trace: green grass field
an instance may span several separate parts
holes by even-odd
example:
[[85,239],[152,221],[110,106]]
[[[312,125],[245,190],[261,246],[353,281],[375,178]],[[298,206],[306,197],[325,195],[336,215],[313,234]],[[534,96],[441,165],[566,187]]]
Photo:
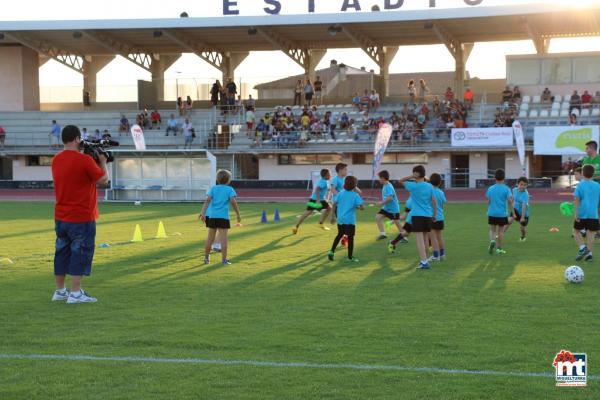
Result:
[[[340,251],[336,262],[328,262],[325,257],[335,233],[318,230],[313,216],[295,237],[289,231],[303,205],[278,205],[284,219],[279,223],[259,224],[261,210],[268,209],[271,217],[276,204],[241,204],[244,227],[231,230],[231,267],[221,267],[217,256],[208,268],[201,264],[206,230],[196,220],[199,205],[177,204],[152,205],[102,204],[96,244],[110,242],[111,248],[97,249],[93,274],[84,286],[99,300],[99,304],[69,305],[49,302],[54,289],[52,271],[54,234],[51,203],[0,203],[0,255],[15,262],[0,264],[0,355],[49,355],[255,361],[318,364],[311,367],[296,366],[93,360],[45,360],[0,358],[0,399],[54,399],[63,397],[87,399],[586,399],[600,398],[600,380],[591,380],[586,388],[556,388],[553,376],[476,375],[423,370],[417,368],[553,374],[552,360],[560,349],[588,353],[590,375],[600,368],[600,271],[600,252],[596,263],[583,265],[587,277],[582,285],[565,284],[562,272],[571,264],[577,249],[570,237],[570,219],[560,216],[557,205],[533,205],[529,240],[519,244],[516,226],[509,233],[505,256],[488,256],[486,219],[484,204],[451,204],[447,211],[447,260],[428,271],[415,271],[417,256],[413,238],[392,257],[387,254],[384,243],[375,242],[374,207],[360,213],[355,254],[362,263],[348,264]],[[407,367],[402,369],[355,369],[338,367],[349,364]],[[141,225],[146,242],[129,244],[136,222]],[[152,240],[160,219],[165,223],[169,239]],[[547,232],[552,225],[562,229],[557,235]]]

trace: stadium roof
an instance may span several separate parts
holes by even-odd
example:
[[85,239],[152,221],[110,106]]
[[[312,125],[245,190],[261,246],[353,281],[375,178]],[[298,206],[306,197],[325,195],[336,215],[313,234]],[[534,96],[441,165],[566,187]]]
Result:
[[[442,9],[320,14],[219,17],[203,18],[88,20],[58,21],[0,21],[0,44],[35,42],[40,46],[57,48],[62,51],[85,55],[114,55],[116,49],[136,50],[150,54],[176,54],[187,52],[192,48],[204,51],[237,52],[250,51],[280,50],[276,43],[285,43],[291,48],[316,49],[341,48],[356,48],[356,37],[384,46],[440,44],[439,26],[446,35],[460,43],[481,42],[600,35],[600,4],[581,9],[570,5],[543,4],[518,6],[463,7],[454,9]],[[343,26],[346,31],[331,32],[331,26]],[[259,28],[253,31],[250,35],[249,28]]]

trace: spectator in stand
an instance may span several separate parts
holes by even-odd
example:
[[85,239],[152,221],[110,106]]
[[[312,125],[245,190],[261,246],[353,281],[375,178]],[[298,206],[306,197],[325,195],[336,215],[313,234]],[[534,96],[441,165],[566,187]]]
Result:
[[243,111],[243,102],[241,98],[241,96],[238,96],[234,106],[234,114],[242,113]]
[[264,120],[265,119],[261,119],[258,124],[256,129],[255,140],[255,145],[258,147],[262,147],[262,143],[266,135],[268,129],[267,125]]
[[579,125],[577,115],[575,114],[570,114],[569,119],[569,124],[570,126],[574,126]]
[[339,120],[340,128],[343,129],[347,129],[349,126],[350,119],[346,112],[344,112],[341,116]]
[[330,134],[332,139],[336,140],[335,133],[338,123],[338,114],[336,113],[332,113],[330,117]]
[[182,127],[183,131],[184,139],[185,137],[184,149],[188,148],[191,149],[192,143],[195,136],[195,134],[194,129],[192,123],[190,122],[188,118],[186,118],[184,123]]
[[581,108],[582,100],[580,96],[577,91],[576,89],[571,96],[570,98],[569,105],[570,105],[569,109],[569,113],[571,116],[573,110],[576,109],[580,112],[581,112]]
[[409,81],[407,85],[407,89],[410,103],[414,103],[416,101],[417,93],[417,89],[415,83],[415,81],[411,79]]
[[248,99],[245,102],[245,109],[248,111],[255,111],[255,101],[252,96],[253,95],[249,95]]
[[547,103],[551,103],[553,100],[552,94],[548,87],[546,87],[542,93],[541,98],[541,100],[543,104]]
[[255,116],[254,111],[250,110],[246,111],[246,120],[247,130],[249,137],[254,127],[255,121]]
[[515,86],[513,90],[512,99],[515,103],[520,103],[522,98],[521,94],[520,89],[518,86]]
[[362,97],[361,98],[361,105],[362,109],[367,109],[365,110],[370,111],[370,96],[369,91],[365,89]]
[[57,124],[56,120],[52,120],[51,131],[49,135],[49,136],[51,140],[50,145],[51,148],[58,148],[60,147],[61,139],[61,128],[59,124]]
[[0,126],[0,150],[4,150],[5,148],[5,144],[6,132],[2,126]]
[[81,131],[81,136],[82,140],[86,141],[89,140],[90,136],[90,135],[87,130],[88,129],[84,127]]
[[432,102],[433,111],[435,116],[439,116],[441,113],[441,103],[439,97],[440,96],[435,96]]
[[156,126],[156,129],[161,129],[160,124],[161,126],[162,121],[160,113],[155,109],[151,114],[151,119],[152,127],[151,129]]
[[167,121],[167,125],[166,132],[165,136],[169,136],[169,132],[173,132],[173,136],[176,136],[178,131],[178,122],[175,118],[175,114],[171,114],[169,120]]
[[124,131],[127,135],[129,133],[130,129],[130,124],[128,120],[124,114],[121,117],[119,125],[119,137]]
[[302,81],[303,80],[297,80],[294,90],[294,101],[293,105],[301,105],[302,101],[303,86]]
[[317,76],[314,84],[315,98],[315,104],[317,105],[321,105],[322,103],[322,97],[323,83],[320,77],[321,76]]
[[185,110],[186,114],[190,112],[192,110],[193,106],[193,102],[190,96],[188,95],[186,98],[185,106]]
[[352,102],[353,106],[359,111],[362,111],[361,100],[360,96],[359,96],[358,92],[355,92],[353,97]]
[[96,129],[94,132],[94,140],[100,140],[102,137],[99,129]]
[[110,140],[112,137],[109,130],[107,129],[105,129],[102,135],[102,139],[105,140]]
[[213,107],[217,106],[219,102],[219,96],[222,89],[221,84],[219,80],[216,80],[214,84],[213,84],[210,92],[211,96],[211,103]]
[[303,130],[307,130],[308,132],[311,123],[311,119],[309,113],[306,111],[304,111],[300,119],[300,122]]
[[221,113],[222,115],[226,113],[227,111],[228,98],[227,97],[227,89],[222,84],[220,87],[219,97],[219,101]]
[[419,82],[419,95],[421,100],[424,100],[429,93],[429,89],[424,79],[420,79]]
[[305,98],[305,104],[309,106],[311,106],[314,93],[314,89],[310,79],[307,79],[306,84],[305,84],[303,89]]
[[454,93],[451,87],[447,87],[447,89],[445,93],[445,98],[446,102],[452,102],[454,99]]
[[233,80],[232,78],[229,78],[226,86],[227,96],[227,104],[229,108],[230,109],[234,107],[235,105],[235,101],[237,93],[237,86]]
[[178,97],[176,104],[177,110],[179,111],[179,115],[182,116],[185,114],[185,105],[181,97]]
[[594,104],[596,108],[600,107],[600,91],[596,91],[593,101]]
[[463,96],[464,102],[466,106],[469,110],[471,110],[473,105],[474,99],[474,94],[470,88],[468,86]]
[[591,108],[591,107],[593,100],[592,96],[591,96],[587,90],[586,89],[581,97],[582,108],[588,109]]
[[380,104],[380,97],[376,90],[372,90],[370,96],[370,108],[376,110],[379,108]]
[[511,88],[508,86],[506,86],[504,91],[502,93],[502,103],[508,103],[513,97],[513,91],[509,89]]

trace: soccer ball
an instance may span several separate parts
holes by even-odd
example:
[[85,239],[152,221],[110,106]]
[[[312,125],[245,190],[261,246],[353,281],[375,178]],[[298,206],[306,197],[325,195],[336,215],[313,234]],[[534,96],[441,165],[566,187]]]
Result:
[[215,252],[221,252],[221,244],[217,242],[212,245],[212,250]]
[[570,283],[579,283],[583,282],[584,278],[584,272],[581,267],[577,266],[569,266],[565,271],[565,279]]

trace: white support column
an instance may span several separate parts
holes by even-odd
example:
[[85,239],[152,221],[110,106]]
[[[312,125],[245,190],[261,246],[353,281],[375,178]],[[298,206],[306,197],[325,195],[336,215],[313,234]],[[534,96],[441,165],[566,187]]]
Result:
[[316,68],[325,55],[328,50],[318,49],[311,49],[307,51],[307,56],[305,59],[305,76],[309,79],[314,83],[316,79]]
[[157,107],[160,102],[164,101],[164,75],[165,71],[177,61],[181,57],[181,53],[176,55],[155,55],[154,59],[150,67],[152,76],[152,82],[154,91],[154,95],[155,107]]
[[84,58],[83,67],[83,91],[89,93],[91,102],[95,104],[97,97],[97,73],[107,66],[110,62],[114,60],[115,56],[89,56]]
[[[223,62],[221,67],[222,75],[222,82],[226,83],[230,79],[235,80],[235,70],[248,56],[250,52],[225,52],[223,58]],[[238,88],[238,92],[241,92],[241,88]]]
[[392,47],[383,47],[381,54],[379,66],[380,68],[380,75],[382,79],[382,83],[381,94],[384,99],[390,96],[390,86],[389,67],[399,49],[398,45]]
[[39,111],[40,107],[39,86],[39,57],[37,52],[26,47],[17,46],[0,47],[0,111]]

